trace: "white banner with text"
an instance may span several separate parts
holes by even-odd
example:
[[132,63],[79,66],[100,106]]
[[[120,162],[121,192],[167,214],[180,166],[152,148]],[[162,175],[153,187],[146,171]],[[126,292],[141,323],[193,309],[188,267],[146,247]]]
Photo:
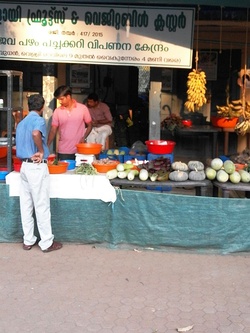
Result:
[[97,64],[152,66],[176,68],[192,68],[194,18],[195,12],[194,8],[150,7],[132,7],[118,6],[114,8],[110,6],[90,6],[83,5],[79,6],[69,5],[36,5],[5,3],[0,6],[0,59],[11,60]]

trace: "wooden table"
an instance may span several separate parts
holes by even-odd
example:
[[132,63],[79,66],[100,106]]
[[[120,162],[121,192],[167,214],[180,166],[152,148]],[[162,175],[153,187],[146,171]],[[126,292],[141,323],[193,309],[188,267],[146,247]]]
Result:
[[134,187],[145,188],[156,188],[160,187],[165,188],[163,187],[178,188],[195,188],[196,197],[197,196],[206,196],[207,192],[207,188],[212,186],[212,185],[211,181],[206,179],[202,181],[192,181],[190,180],[178,182],[169,180],[164,182],[155,181],[155,182],[149,180],[145,181],[135,180],[131,181],[124,179],[114,178],[116,179],[110,180],[110,181],[113,186],[117,186],[121,188],[124,187],[129,187],[136,188]]
[[211,137],[212,141],[212,157],[216,157],[217,155],[217,149],[218,133],[221,132],[221,128],[208,125],[193,125],[190,127],[186,127],[179,129],[178,128],[177,134],[181,136],[186,135],[198,135],[196,136],[203,135],[208,135]]
[[229,133],[235,133],[235,129],[233,128],[222,128],[222,130],[224,133],[224,155],[228,155],[229,139]]
[[219,192],[219,188],[222,192],[222,197],[225,198],[229,198],[230,192],[231,191],[240,191],[245,192],[245,194],[246,198],[250,198],[250,183],[243,183],[241,182],[237,184],[234,184],[228,181],[229,182],[222,183],[217,181],[214,181],[212,182],[213,186],[213,197],[218,197]]

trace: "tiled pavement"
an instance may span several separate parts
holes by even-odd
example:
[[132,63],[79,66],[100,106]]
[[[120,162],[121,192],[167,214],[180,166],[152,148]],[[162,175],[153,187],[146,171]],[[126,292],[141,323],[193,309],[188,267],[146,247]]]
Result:
[[92,332],[105,333],[173,333],[179,328],[194,327],[187,332],[196,333],[250,333],[250,254],[219,255],[184,252],[158,252],[153,249],[112,249],[99,246],[70,244],[65,244],[61,250],[49,253],[42,253],[37,246],[30,251],[24,251],[20,244],[0,243],[0,333],[88,333]]

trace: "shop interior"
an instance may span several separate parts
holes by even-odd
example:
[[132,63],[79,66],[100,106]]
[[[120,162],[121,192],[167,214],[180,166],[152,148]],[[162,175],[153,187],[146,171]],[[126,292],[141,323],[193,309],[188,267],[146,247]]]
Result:
[[[23,71],[23,108],[24,116],[27,111],[27,96],[35,92],[43,93],[43,79],[45,75],[55,75],[58,84],[67,84],[71,86],[74,98],[79,102],[84,103],[88,94],[95,91],[101,100],[109,105],[114,121],[113,134],[111,146],[131,146],[134,142],[139,140],[143,142],[149,138],[149,91],[151,82],[162,82],[160,113],[161,121],[166,117],[173,114],[186,118],[191,118],[194,124],[210,124],[210,116],[216,113],[216,105],[225,105],[229,87],[231,99],[238,99],[240,95],[240,88],[237,82],[241,61],[241,50],[223,50],[222,53],[215,51],[218,55],[217,74],[216,80],[207,81],[207,94],[209,98],[207,110],[192,114],[186,111],[184,106],[186,95],[186,85],[189,69],[170,69],[154,67],[113,66],[107,65],[51,64],[45,64],[38,62],[0,61],[1,68],[5,70]],[[5,113],[1,113],[1,136],[5,137],[7,120]],[[13,117],[13,132],[18,121],[18,112]],[[47,105],[52,109],[56,106],[52,96]],[[18,97],[18,83],[14,82],[14,96]],[[134,126],[128,127],[126,121],[130,115]],[[6,99],[6,92],[1,91],[1,98]],[[5,85],[2,76],[1,88]],[[203,50],[208,53],[213,51]],[[128,112],[132,109],[132,114]]]

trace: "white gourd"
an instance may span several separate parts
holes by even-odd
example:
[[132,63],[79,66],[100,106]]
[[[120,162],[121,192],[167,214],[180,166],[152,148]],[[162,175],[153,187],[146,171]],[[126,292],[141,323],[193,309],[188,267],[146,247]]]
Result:
[[184,181],[188,180],[188,172],[184,171],[179,171],[175,170],[175,171],[170,172],[169,177],[170,180],[175,181]]
[[206,178],[206,174],[205,174],[204,170],[196,171],[193,170],[189,172],[189,179],[195,181],[200,181],[205,179]]
[[188,165],[189,170],[193,170],[197,171],[195,170],[199,171],[204,170],[204,164],[202,162],[198,161],[190,161],[189,160]]
[[173,162],[171,165],[172,169],[178,171],[178,170],[181,171],[188,171],[188,165],[186,163],[179,161],[175,161],[177,162]]

